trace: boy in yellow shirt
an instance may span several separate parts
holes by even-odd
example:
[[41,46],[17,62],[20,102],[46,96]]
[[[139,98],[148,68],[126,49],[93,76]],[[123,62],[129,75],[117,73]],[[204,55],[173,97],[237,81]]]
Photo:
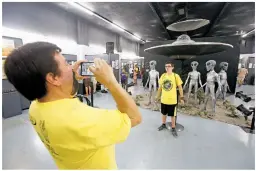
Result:
[[166,73],[162,74],[162,75],[159,80],[159,87],[156,98],[156,101],[158,101],[161,94],[161,105],[162,121],[162,125],[157,129],[160,131],[164,129],[166,129],[166,121],[167,115],[171,117],[172,129],[171,129],[173,136],[177,137],[177,132],[175,128],[176,124],[175,122],[177,101],[177,92],[176,88],[178,87],[180,96],[180,100],[181,104],[184,104],[184,98],[183,94],[182,83],[183,83],[179,75],[173,72],[174,66],[171,62],[167,62],[165,65]]

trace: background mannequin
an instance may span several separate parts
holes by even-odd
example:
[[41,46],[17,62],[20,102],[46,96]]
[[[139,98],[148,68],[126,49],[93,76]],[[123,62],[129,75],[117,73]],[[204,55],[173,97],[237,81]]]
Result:
[[126,91],[127,87],[129,74],[124,70],[126,69],[122,69],[121,78],[121,84],[122,86]]
[[138,71],[137,65],[136,64],[133,70],[133,76],[134,84],[137,85],[137,81]]
[[[155,94],[157,90],[157,80],[159,80],[159,72],[155,70],[155,67],[157,63],[155,62],[157,61],[151,61],[149,63],[150,65],[150,69],[149,74],[146,85],[145,86],[146,89],[148,82],[149,84],[149,93],[150,91],[149,97],[149,101],[148,105],[150,105],[152,101],[151,97],[152,98],[153,91]],[[154,95],[153,97],[155,97]]]
[[194,62],[191,62],[191,66],[193,71],[189,72],[188,75],[188,76],[184,85],[183,89],[185,89],[186,86],[190,78],[189,87],[187,98],[187,102],[189,102],[189,97],[192,89],[194,86],[194,92],[195,100],[197,100],[197,96],[198,84],[198,80],[200,85],[202,88],[201,76],[200,72],[197,71],[197,66],[200,64],[196,61],[192,61]]
[[206,110],[206,108],[208,100],[209,96],[208,98],[209,92],[212,100],[212,111],[215,112],[216,99],[215,98],[215,82],[219,83],[218,84],[218,88],[220,92],[221,91],[221,87],[220,80],[218,75],[215,71],[214,68],[216,64],[216,61],[212,60],[210,60],[206,62],[206,68],[208,72],[207,74],[207,78],[205,92],[205,96],[206,98],[204,106],[204,110]]

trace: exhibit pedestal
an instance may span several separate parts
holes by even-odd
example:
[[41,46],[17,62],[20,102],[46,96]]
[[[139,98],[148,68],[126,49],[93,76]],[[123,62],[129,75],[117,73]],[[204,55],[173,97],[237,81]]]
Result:
[[[178,123],[176,123],[176,131],[179,132],[183,131],[184,130],[184,126]],[[167,129],[169,129],[170,131],[171,127],[171,122],[167,122],[166,125],[167,125]]]

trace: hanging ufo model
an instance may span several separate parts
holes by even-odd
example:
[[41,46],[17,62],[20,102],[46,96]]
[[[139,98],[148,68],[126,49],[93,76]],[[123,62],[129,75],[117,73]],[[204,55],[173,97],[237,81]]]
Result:
[[195,30],[209,24],[210,23],[209,20],[203,19],[190,19],[186,20],[173,23],[167,27],[168,30],[173,31],[180,32],[184,32],[188,31]]
[[189,36],[185,34],[184,34],[180,36],[179,36],[176,41],[170,44],[166,44],[154,46],[146,49],[143,51],[153,54],[167,56],[173,59],[189,59],[195,57],[195,56],[204,55],[217,53],[228,50],[228,49],[233,48],[233,46],[229,44],[218,42],[196,42],[192,40],[191,40]]

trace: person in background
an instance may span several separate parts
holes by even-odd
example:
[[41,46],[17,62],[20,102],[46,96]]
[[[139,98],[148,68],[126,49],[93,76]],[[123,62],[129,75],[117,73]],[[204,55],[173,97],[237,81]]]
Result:
[[140,80],[141,76],[141,72],[139,67],[137,65],[137,78],[139,78]]
[[85,91],[85,96],[89,96],[91,94],[92,90],[91,89],[91,84],[90,86],[91,82],[91,78],[89,77],[88,77],[84,79],[84,91],[85,89],[84,93]]
[[121,83],[122,87],[126,90],[127,88],[128,80],[128,76],[129,74],[124,70],[126,69],[122,69],[121,78]]
[[133,78],[133,68],[131,66],[129,69],[130,78]]
[[247,74],[248,74],[248,70],[246,69],[244,64],[242,64],[241,67],[238,72],[237,81],[239,87],[244,84],[244,80]]
[[141,68],[141,77],[142,79],[145,71],[145,69],[143,68]]
[[93,84],[93,93],[96,93],[97,83],[97,81],[95,77],[93,77],[95,76],[91,77],[91,80]]
[[80,102],[77,98],[73,98],[77,92],[78,84],[77,80],[85,78],[78,74],[78,68],[83,61],[76,62],[73,66],[69,65],[61,53],[61,49],[57,45],[46,42],[36,42],[30,43],[13,50],[7,58],[4,66],[4,70],[8,79],[21,94],[32,102],[29,111],[30,120],[38,135],[52,156],[56,164],[59,169],[90,169],[117,169],[115,157],[115,144],[125,141],[129,135],[131,127],[138,125],[142,120],[139,110],[131,96],[119,85],[113,73],[113,69],[104,60],[96,58],[94,61],[95,66],[90,66],[90,70],[99,82],[108,88],[112,95],[117,105],[117,109],[111,110],[94,108]]
[[134,85],[137,85],[137,76],[138,72],[137,74],[137,68],[135,67],[133,71],[133,75]]
[[171,116],[171,123],[172,123],[171,127],[172,127],[171,131],[174,137],[177,137],[177,132],[175,128],[176,126],[176,116],[177,96],[177,92],[176,88],[178,87],[179,92],[180,96],[180,100],[181,104],[184,104],[184,100],[183,91],[182,85],[183,83],[179,75],[173,72],[174,66],[175,65],[171,62],[166,62],[165,67],[166,73],[162,74],[159,81],[159,88],[157,93],[156,100],[157,101],[161,98],[161,105],[162,121],[162,125],[157,129],[160,131],[167,128],[166,126],[166,122],[167,116]]

